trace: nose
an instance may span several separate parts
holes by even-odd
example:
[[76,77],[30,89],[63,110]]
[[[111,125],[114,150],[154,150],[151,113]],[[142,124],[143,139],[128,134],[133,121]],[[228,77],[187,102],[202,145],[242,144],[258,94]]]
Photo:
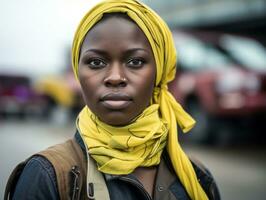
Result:
[[123,66],[118,63],[114,63],[114,64],[110,66],[109,70],[104,80],[104,83],[106,87],[125,87],[127,84],[127,80],[125,76]]

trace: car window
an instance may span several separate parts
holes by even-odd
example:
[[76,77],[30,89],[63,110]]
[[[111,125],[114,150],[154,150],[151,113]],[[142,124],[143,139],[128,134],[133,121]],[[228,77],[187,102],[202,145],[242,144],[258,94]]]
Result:
[[265,70],[266,68],[266,49],[258,42],[252,39],[241,37],[232,36],[228,35],[224,35],[221,39],[221,46],[226,50],[239,62],[243,65],[249,68],[260,70]]
[[200,71],[206,69],[215,70],[219,69],[223,69],[229,67],[230,65],[229,59],[215,49],[211,46],[204,43],[194,38],[180,36],[174,37],[175,41],[176,48],[178,53],[178,61],[184,69],[195,71]]

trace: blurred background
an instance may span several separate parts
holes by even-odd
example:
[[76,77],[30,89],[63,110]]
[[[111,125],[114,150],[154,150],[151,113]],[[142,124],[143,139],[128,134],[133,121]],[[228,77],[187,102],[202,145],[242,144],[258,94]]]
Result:
[[[217,181],[223,199],[246,200],[254,199],[261,200],[265,199],[266,169],[265,147],[266,119],[266,0],[142,0],[160,14],[170,26],[178,53],[177,71],[176,78],[168,86],[174,96],[197,121],[196,127],[188,134],[179,133],[179,139],[188,154],[196,157],[209,167]],[[0,169],[0,199],[3,198],[5,184],[9,175],[16,164],[32,154],[54,144],[61,142],[73,136],[75,129],[75,117],[84,104],[81,95],[79,86],[72,73],[70,57],[72,39],[77,25],[84,14],[98,0],[26,0],[22,1],[16,0],[0,1],[0,45]]]

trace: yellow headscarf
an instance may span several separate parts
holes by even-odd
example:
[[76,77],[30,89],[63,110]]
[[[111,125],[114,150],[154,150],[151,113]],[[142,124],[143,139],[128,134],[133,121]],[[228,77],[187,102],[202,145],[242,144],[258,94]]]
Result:
[[[167,149],[172,163],[176,173],[187,191],[191,199],[202,200],[206,200],[208,198],[199,183],[191,163],[178,142],[177,133],[177,129],[176,122],[180,126],[183,132],[187,132],[194,126],[195,122],[182,108],[180,104],[178,104],[174,98],[169,92],[167,87],[167,83],[174,79],[176,70],[176,52],[171,33],[168,27],[165,23],[155,12],[145,5],[135,0],[106,0],[98,4],[89,11],[80,22],[75,35],[72,48],[72,65],[76,77],[78,80],[78,66],[80,49],[83,41],[88,31],[102,18],[104,13],[115,13],[119,12],[126,13],[142,30],[148,39],[154,54],[157,72],[156,75],[156,86],[154,89],[152,103],[159,106],[159,111],[161,115],[161,121],[166,123],[169,130],[167,141]],[[77,127],[89,132],[88,128],[92,128],[93,125],[87,125],[85,119],[92,122],[90,110],[86,106],[79,116],[79,121],[83,121],[81,123],[77,122]],[[163,133],[164,127],[163,125],[159,128],[161,133]],[[116,147],[120,145],[119,140],[115,141]],[[101,124],[106,128],[112,128],[105,124]],[[111,171],[114,169],[101,170],[104,171]],[[109,134],[107,130],[105,134]],[[164,141],[160,141],[162,145]],[[97,163],[101,166],[101,163]],[[96,125],[94,128],[97,129]]]

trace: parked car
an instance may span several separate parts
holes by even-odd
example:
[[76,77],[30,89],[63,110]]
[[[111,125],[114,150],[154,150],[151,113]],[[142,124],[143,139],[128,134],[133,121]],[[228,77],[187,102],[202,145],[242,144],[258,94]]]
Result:
[[187,31],[186,34],[189,34],[205,43],[206,44],[212,46],[222,53],[229,57],[232,61],[238,64],[239,66],[255,71],[266,72],[266,52],[265,43],[264,45],[253,37],[245,35],[240,35],[217,32],[207,31]]
[[25,75],[17,75],[4,73],[0,73],[0,116],[5,117],[13,116],[17,116],[21,118],[25,117],[26,115],[41,114],[45,108],[46,104],[46,100],[44,99],[42,95],[38,94],[32,87],[30,78]]
[[170,90],[176,98],[198,122],[196,126],[188,136],[190,140],[197,142],[229,142],[238,137],[249,137],[250,133],[248,128],[258,125],[259,119],[266,116],[266,71],[262,70],[258,71],[248,67],[245,68],[229,56],[217,49],[213,43],[208,43],[194,35],[178,31],[173,31],[173,35],[178,53],[178,68],[176,78],[169,85]]

